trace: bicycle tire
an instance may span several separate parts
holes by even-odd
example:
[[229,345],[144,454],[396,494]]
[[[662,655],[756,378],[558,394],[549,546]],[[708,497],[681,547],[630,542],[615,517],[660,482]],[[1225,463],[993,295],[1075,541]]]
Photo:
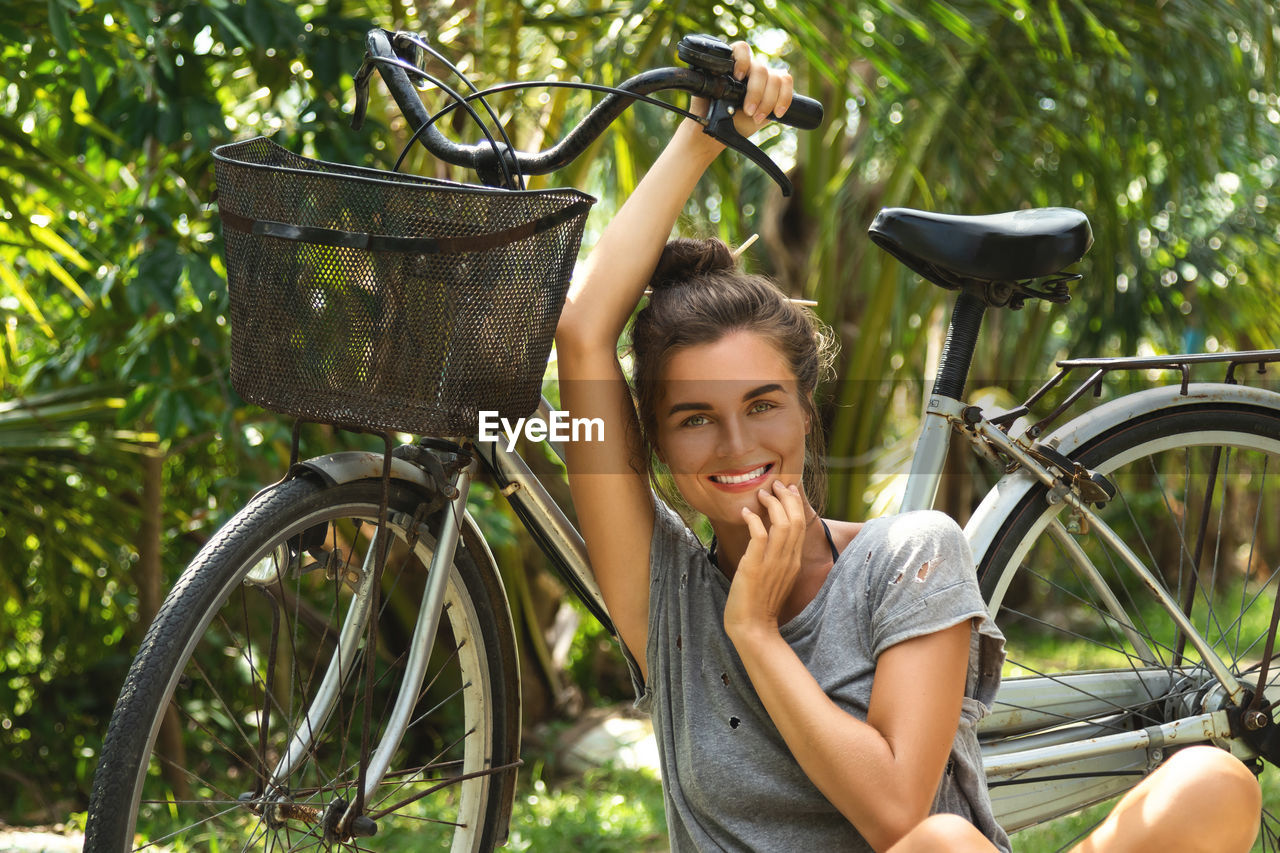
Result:
[[[265,490],[218,532],[181,576],[161,607],[129,671],[109,726],[95,774],[86,827],[86,851],[121,851],[156,843],[186,849],[404,849],[406,833],[412,849],[488,851],[506,841],[519,744],[519,690],[513,630],[505,595],[484,545],[466,524],[451,567],[443,616],[410,724],[386,776],[365,809],[377,816],[375,836],[344,839],[323,828],[355,796],[362,732],[369,730],[373,744],[400,680],[434,541],[432,521],[416,522],[420,508],[441,503],[404,484],[392,483],[388,529],[394,534],[382,579],[373,675],[368,679],[362,650],[340,672],[341,691],[328,718],[306,716],[341,642],[341,624],[350,607],[351,588],[376,529],[382,482],[364,480],[329,487],[299,477]],[[291,774],[270,784],[295,733],[315,730]]]
[[[1280,571],[1280,530],[1260,524],[1280,507],[1280,412],[1241,404],[1205,403],[1142,414],[1084,443],[1071,458],[1108,476],[1118,493],[1098,512],[1148,564],[1160,566],[1160,579],[1180,603],[1190,588],[1192,622],[1248,687],[1255,685],[1272,613],[1276,576]],[[1049,491],[1043,485],[1031,490],[1005,519],[979,565],[979,580],[992,612],[1007,635],[1006,687],[1021,676],[1030,684],[1061,686],[1083,710],[1040,719],[1040,727],[985,741],[984,748],[999,751],[1040,736],[1045,743],[1117,731],[1132,731],[1223,707],[1213,681],[1166,612],[1154,610],[1150,591],[1119,581],[1119,559],[1088,530],[1069,533],[1066,547],[1048,530],[1051,520],[1070,519],[1070,511],[1048,501]],[[1093,764],[1050,767],[991,782],[992,800],[1010,831],[1028,825],[1017,799],[1042,786],[1062,814],[1110,798],[1137,783],[1167,755],[1159,749],[1142,751],[1108,768]],[[1073,565],[1069,543],[1075,543],[1104,578],[1113,601]],[[1082,679],[1060,678],[1072,672],[1099,673],[1104,689],[1095,691]],[[1273,659],[1265,688],[1274,700],[1280,686],[1280,668]],[[1032,715],[1039,709],[1002,704],[1003,689],[992,710]],[[1274,835],[1275,822],[1265,813],[1264,823]],[[1199,575],[1190,569],[1199,548]],[[1222,449],[1214,468],[1214,448]]]

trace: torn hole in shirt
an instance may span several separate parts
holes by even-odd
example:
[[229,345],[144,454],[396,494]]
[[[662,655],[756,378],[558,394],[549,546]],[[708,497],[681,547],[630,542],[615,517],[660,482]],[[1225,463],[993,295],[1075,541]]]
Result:
[[921,565],[917,571],[913,581],[919,583],[923,583],[927,578],[939,558],[935,556]]

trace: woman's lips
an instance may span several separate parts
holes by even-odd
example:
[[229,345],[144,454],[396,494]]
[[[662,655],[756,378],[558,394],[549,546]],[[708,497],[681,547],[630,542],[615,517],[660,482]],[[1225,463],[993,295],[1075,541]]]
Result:
[[762,486],[774,466],[773,463],[766,463],[761,465],[732,472],[726,472],[710,475],[708,479],[719,489],[734,492],[754,490]]

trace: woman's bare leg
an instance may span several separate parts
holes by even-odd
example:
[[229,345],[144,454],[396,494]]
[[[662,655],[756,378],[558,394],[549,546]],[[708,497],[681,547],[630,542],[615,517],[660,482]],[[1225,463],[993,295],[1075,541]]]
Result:
[[923,821],[891,847],[888,853],[961,853],[992,853],[998,849],[971,823],[958,815],[948,814],[936,814]]
[[1104,822],[1071,853],[1125,853],[1143,851],[1167,853],[1243,853],[1250,848],[1258,832],[1262,791],[1252,773],[1228,752],[1211,746],[1196,746],[1178,752],[1121,799]]

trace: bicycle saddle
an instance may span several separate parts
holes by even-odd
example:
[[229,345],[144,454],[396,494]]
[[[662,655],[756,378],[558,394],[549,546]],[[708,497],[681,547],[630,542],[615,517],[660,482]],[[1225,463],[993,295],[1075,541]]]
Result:
[[988,215],[950,215],[903,208],[882,208],[868,230],[872,240],[920,275],[941,286],[953,289],[986,282],[1020,282],[1056,274],[1081,259],[1093,242],[1088,218],[1077,209],[1056,207],[1024,210]]

